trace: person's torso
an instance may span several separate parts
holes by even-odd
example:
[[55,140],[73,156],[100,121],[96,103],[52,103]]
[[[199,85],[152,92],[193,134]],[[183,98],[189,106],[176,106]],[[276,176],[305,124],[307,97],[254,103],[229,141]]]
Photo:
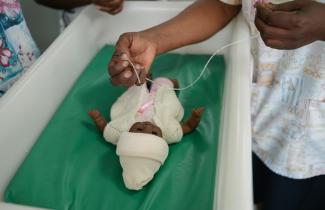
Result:
[[[305,178],[325,173],[325,79],[325,43],[321,41],[316,42],[294,50],[277,50],[266,47],[261,38],[252,40],[252,54],[254,58],[254,68],[251,103],[252,113],[253,143],[253,151],[274,171],[282,175],[295,178]],[[259,33],[254,24],[255,13],[254,0],[243,0],[243,12],[249,24],[253,34]],[[271,3],[281,3],[285,1],[278,0]]]

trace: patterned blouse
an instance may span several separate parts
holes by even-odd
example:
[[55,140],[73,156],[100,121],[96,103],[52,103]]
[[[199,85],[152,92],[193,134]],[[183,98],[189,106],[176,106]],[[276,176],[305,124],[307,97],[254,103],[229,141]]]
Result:
[[21,10],[21,6],[18,0],[0,0],[0,97],[5,93],[32,64],[36,59],[40,53],[35,43],[31,37],[30,33],[27,27]]
[[[254,153],[273,171],[276,173],[290,178],[301,179],[325,174],[325,42],[318,41],[295,50],[278,50],[269,48],[265,46],[261,38],[253,40],[251,50],[255,63],[252,87],[251,105],[252,113],[252,130],[253,134],[252,145]],[[229,4],[242,4],[242,8],[244,15],[252,30],[252,34],[257,34],[258,32],[254,24],[255,10],[253,6],[256,0],[221,0]],[[272,3],[280,3],[285,2],[284,0],[273,0]],[[325,0],[319,1],[325,3]]]

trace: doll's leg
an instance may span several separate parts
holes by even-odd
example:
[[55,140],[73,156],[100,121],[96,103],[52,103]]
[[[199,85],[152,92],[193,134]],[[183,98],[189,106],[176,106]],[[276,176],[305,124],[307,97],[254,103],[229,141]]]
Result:
[[192,113],[189,119],[180,126],[182,126],[183,134],[185,135],[192,132],[192,131],[196,129],[200,122],[202,114],[203,114],[204,110],[204,108],[202,107],[200,108],[194,109],[193,108]]
[[105,119],[98,110],[92,110],[90,111],[89,111],[88,115],[91,117],[99,131],[103,132],[108,122]]

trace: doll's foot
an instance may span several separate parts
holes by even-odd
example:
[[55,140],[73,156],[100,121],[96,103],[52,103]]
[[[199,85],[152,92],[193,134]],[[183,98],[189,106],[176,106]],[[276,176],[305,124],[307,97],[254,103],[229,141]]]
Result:
[[88,115],[91,117],[99,131],[103,132],[107,124],[107,122],[103,116],[102,116],[98,110],[92,110],[90,111],[89,111]]

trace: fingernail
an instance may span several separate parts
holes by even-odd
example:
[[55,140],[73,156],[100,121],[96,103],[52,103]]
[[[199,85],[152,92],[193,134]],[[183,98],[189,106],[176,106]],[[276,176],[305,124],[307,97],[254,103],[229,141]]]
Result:
[[127,79],[131,77],[132,76],[132,72],[130,71],[125,71],[124,76],[123,74],[124,78],[128,78]]
[[122,64],[123,67],[126,67],[130,64],[126,61],[124,61]]
[[124,60],[128,60],[128,58],[127,54],[123,53],[121,55],[121,59]]
[[140,70],[144,70],[144,67],[140,64],[136,64],[136,68]]

